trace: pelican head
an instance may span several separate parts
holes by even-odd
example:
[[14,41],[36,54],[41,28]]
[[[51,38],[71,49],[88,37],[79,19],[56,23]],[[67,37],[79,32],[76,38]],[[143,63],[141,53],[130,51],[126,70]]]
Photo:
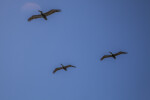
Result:
[[63,66],[65,65],[61,64],[62,67],[65,67]]
[[41,14],[43,12],[39,10],[38,10]]
[[114,53],[110,52],[108,53],[112,54]]
[[73,66],[71,67],[75,67],[77,66]]

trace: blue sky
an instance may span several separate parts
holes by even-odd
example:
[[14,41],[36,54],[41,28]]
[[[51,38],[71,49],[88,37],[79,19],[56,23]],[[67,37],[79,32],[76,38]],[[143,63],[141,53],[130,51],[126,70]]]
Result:
[[[150,27],[149,29],[150,22],[149,18],[150,18],[150,0],[71,0],[20,0],[1,0],[0,7],[0,85],[0,100],[150,100],[149,92],[150,94],[150,78],[149,80],[150,72],[150,63],[149,59],[150,53],[149,54],[150,48],[149,44],[150,42]],[[32,15],[39,14],[38,10],[45,12],[51,9],[61,9],[62,12],[48,16],[48,20],[39,19],[28,22],[27,19]],[[128,54],[118,56],[116,60],[112,59],[104,59],[104,61],[100,61],[101,57],[111,51],[115,53],[122,50],[128,52]],[[60,67],[60,63],[65,65],[72,64],[78,68],[70,68],[67,72],[63,71],[60,71],[53,75],[52,72],[56,67]],[[35,4],[31,6],[25,6],[30,3]]]

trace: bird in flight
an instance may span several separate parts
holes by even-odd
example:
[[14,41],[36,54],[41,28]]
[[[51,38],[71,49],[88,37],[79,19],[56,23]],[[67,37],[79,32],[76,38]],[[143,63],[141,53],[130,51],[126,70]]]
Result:
[[114,53],[110,52],[109,51],[110,55],[105,55],[100,59],[103,60],[104,58],[113,57],[115,59],[117,58],[115,57],[121,54],[127,54],[127,52],[124,52],[120,51],[120,52],[113,54]]
[[56,69],[52,72],[54,73],[59,70],[64,69],[66,72],[67,70],[67,68],[72,67],[77,68],[75,66],[69,65],[65,66],[62,64],[60,65],[63,67],[54,68]]
[[45,13],[43,13],[43,12],[39,10],[40,14],[38,15],[34,15],[29,18],[28,17],[28,21],[30,21],[34,19],[41,18],[45,18],[43,19],[47,20],[47,16],[48,16],[56,12],[60,12],[62,10],[58,9],[53,9]]

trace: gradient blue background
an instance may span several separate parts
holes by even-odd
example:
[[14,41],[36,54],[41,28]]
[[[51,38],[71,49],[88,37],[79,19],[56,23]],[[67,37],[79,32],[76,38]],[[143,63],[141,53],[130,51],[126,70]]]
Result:
[[[0,100],[150,100],[150,59],[149,61],[150,53],[150,0],[30,0],[1,0],[0,5]],[[56,13],[48,17],[48,20],[39,19],[28,22],[27,19],[34,14],[39,14],[38,10],[30,11],[22,11],[21,8],[26,2],[33,2],[38,4],[44,12],[54,8],[63,10],[61,13]],[[115,53],[121,50],[128,52],[128,54],[118,56],[116,60],[110,58],[100,62],[100,57],[101,57],[111,51]],[[61,63],[65,65],[71,64],[77,66],[77,68],[69,68],[67,72],[63,71],[60,71],[55,74],[52,74],[53,69],[60,66]]]

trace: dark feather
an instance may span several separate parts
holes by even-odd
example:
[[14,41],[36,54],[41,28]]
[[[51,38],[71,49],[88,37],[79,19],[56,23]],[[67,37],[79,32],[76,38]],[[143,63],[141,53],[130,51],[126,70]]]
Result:
[[56,12],[60,12],[62,10],[57,9],[53,9],[43,14],[47,16],[52,14]]
[[61,67],[57,68],[54,68],[56,69],[52,72],[54,73],[59,70],[64,69]]
[[112,55],[105,55],[100,59],[103,60],[105,58],[112,57]]
[[127,52],[123,52],[121,51],[113,55],[117,56],[121,54],[127,54]]
[[65,65],[65,68],[72,67],[76,68],[76,67],[71,65],[67,65],[66,67]]
[[35,15],[31,16],[29,19],[28,17],[28,21],[31,21],[33,19],[42,18],[42,16],[40,15]]

